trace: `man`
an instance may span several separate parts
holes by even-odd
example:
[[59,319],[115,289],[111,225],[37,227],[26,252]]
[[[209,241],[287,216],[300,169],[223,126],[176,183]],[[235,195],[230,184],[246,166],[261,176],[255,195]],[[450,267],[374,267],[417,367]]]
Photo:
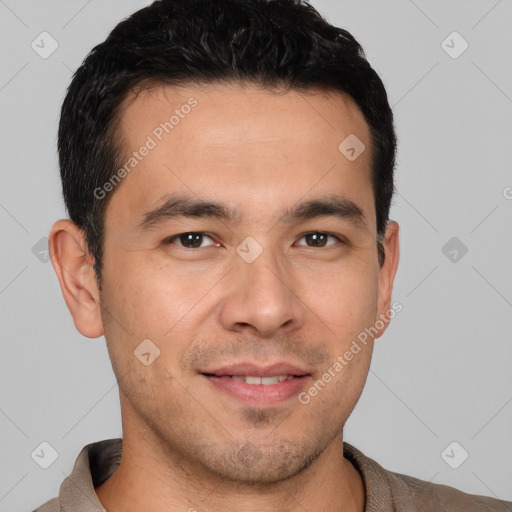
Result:
[[103,43],[93,49],[75,75],[63,105],[59,133],[59,154],[64,195],[70,218],[57,221],[50,232],[51,259],[77,330],[89,338],[104,335],[120,392],[123,438],[88,444],[81,452],[71,475],[62,484],[59,495],[37,511],[212,511],[241,510],[276,511],[423,511],[512,510],[512,503],[476,496],[388,471],[343,440],[343,427],[362,392],[369,369],[374,339],[380,337],[399,306],[391,301],[392,289],[399,258],[398,223],[389,220],[396,143],[392,115],[382,82],[366,60],[360,46],[348,32],[328,24],[311,6],[302,1],[227,0],[215,1],[160,0],[120,23]]

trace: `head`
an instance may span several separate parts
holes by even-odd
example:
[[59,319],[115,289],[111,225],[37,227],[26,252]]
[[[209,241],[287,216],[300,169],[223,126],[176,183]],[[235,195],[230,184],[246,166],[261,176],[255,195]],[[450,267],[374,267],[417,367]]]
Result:
[[[332,369],[360,334],[390,312],[392,285],[398,261],[398,226],[388,218],[392,195],[396,142],[392,116],[383,84],[365,58],[361,45],[346,31],[328,24],[308,3],[291,0],[194,0],[159,0],[122,21],[101,44],[94,48],[74,75],[62,108],[58,146],[64,197],[70,220],[56,222],[49,237],[52,261],[77,329],[88,338],[104,335],[119,385],[125,437],[142,435],[172,456],[225,479],[257,483],[283,480],[311,465],[340,433],[363,388],[371,358],[373,339],[383,334],[386,324],[374,332],[340,371]],[[295,396],[271,405],[243,402],[220,390],[209,375],[226,365],[249,361],[261,366],[284,361],[301,369],[307,389],[329,371],[337,375],[306,404]]]

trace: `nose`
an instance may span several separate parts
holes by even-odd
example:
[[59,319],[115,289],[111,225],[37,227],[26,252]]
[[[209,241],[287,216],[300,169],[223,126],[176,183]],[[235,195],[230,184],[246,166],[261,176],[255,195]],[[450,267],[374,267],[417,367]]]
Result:
[[228,275],[229,284],[226,288],[226,294],[222,302],[220,313],[220,321],[225,329],[242,333],[246,331],[250,334],[262,337],[269,337],[299,329],[304,322],[305,308],[295,288],[298,282],[293,276],[291,269],[286,269],[285,264],[281,263],[268,251],[264,251],[262,255],[251,263],[247,263],[240,258],[234,263],[235,267]]

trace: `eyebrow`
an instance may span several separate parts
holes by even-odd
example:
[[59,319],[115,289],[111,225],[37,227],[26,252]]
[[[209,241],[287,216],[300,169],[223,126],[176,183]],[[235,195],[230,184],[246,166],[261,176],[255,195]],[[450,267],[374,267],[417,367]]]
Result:
[[[171,219],[182,217],[189,218],[213,218],[231,224],[238,224],[242,219],[241,212],[218,202],[203,200],[187,196],[173,194],[160,199],[166,199],[165,203],[144,214],[144,220],[137,226],[143,230],[148,230]],[[277,219],[277,223],[291,223],[325,217],[333,217],[348,221],[358,227],[367,227],[367,220],[361,208],[353,201],[341,195],[330,195],[325,197],[304,201],[285,209]]]

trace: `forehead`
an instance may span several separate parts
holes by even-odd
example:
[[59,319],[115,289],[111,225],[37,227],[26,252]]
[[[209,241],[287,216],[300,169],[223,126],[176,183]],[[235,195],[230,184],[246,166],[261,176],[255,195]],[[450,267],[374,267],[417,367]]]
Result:
[[[312,192],[338,192],[356,200],[358,195],[363,210],[371,217],[373,197],[370,174],[371,164],[371,142],[369,129],[362,113],[351,98],[342,93],[317,89],[283,91],[278,89],[269,90],[248,84],[198,84],[185,86],[158,85],[129,94],[121,105],[118,130],[122,161],[135,163],[115,190],[108,210],[121,207],[126,215],[138,212],[140,218],[147,209],[156,206],[160,198],[167,193],[180,192],[210,198],[223,196],[234,206],[259,206],[261,214],[272,201],[282,206],[285,198],[294,201]],[[366,148],[356,160],[350,161],[340,150],[341,142],[355,135]]]
[[[145,121],[169,121],[173,112],[181,119],[188,115],[189,109],[185,107],[186,112],[180,111],[193,97],[199,108],[193,107],[194,113],[200,112],[200,116],[195,115],[195,122],[207,122],[221,115],[227,122],[218,122],[219,130],[215,135],[221,135],[223,139],[231,135],[242,136],[234,130],[226,131],[226,124],[238,123],[247,125],[250,121],[252,135],[257,137],[259,129],[269,136],[274,132],[283,135],[282,131],[286,127],[286,118],[292,118],[298,136],[305,135],[303,123],[308,122],[307,138],[312,138],[316,135],[323,138],[321,131],[328,129],[340,135],[345,130],[355,129],[363,136],[368,135],[368,128],[363,115],[358,106],[352,98],[343,92],[314,87],[288,90],[281,88],[263,88],[253,83],[219,83],[176,85],[144,82],[128,93],[120,105],[121,133],[126,140],[130,140],[134,134],[133,129],[139,127],[147,132],[151,128],[150,124],[146,125]],[[280,118],[283,124],[276,125],[267,123]],[[204,133],[205,137],[212,134],[212,126],[208,133]],[[183,128],[173,134],[188,131]],[[255,116],[260,122],[253,123]],[[178,126],[175,119],[171,124]]]

